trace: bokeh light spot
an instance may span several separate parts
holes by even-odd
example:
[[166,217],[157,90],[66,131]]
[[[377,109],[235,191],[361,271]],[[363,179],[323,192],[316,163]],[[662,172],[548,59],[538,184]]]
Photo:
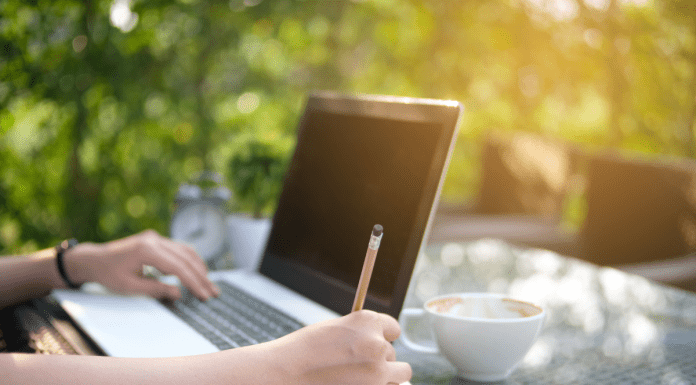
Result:
[[4,246],[10,246],[14,245],[20,236],[21,232],[19,225],[16,221],[12,220],[8,220],[7,218],[2,221],[2,226],[0,226],[0,240]]
[[465,249],[459,244],[453,243],[447,243],[442,249],[440,255],[442,262],[445,266],[457,266],[461,264],[464,258]]
[[237,107],[239,111],[246,114],[251,113],[257,109],[259,105],[259,97],[256,93],[248,92],[243,94],[238,98],[237,103]]
[[145,103],[145,112],[148,117],[153,118],[159,117],[165,112],[167,108],[167,104],[163,97],[158,94],[154,93],[149,95]]
[[74,38],[72,42],[72,46],[75,52],[78,53],[82,52],[85,49],[88,42],[88,38],[84,35],[79,35]]
[[136,195],[129,198],[126,203],[126,210],[130,216],[134,218],[138,218],[142,217],[145,213],[147,208],[147,204],[146,199],[139,195]]

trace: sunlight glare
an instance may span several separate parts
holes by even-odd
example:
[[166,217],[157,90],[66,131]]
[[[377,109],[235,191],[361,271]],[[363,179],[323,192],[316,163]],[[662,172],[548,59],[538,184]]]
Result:
[[543,273],[538,273],[526,278],[517,278],[510,284],[509,293],[511,297],[531,302],[539,305],[544,306],[549,299],[549,293],[555,293],[557,289],[557,282]]
[[643,353],[645,350],[656,342],[658,338],[658,329],[654,323],[643,314],[632,314],[627,317],[627,331],[629,338],[626,345],[626,350],[635,355]]
[[464,258],[465,253],[464,249],[460,244],[454,243],[447,243],[442,249],[440,255],[442,262],[446,266],[453,267],[461,264]]
[[599,280],[603,289],[605,298],[609,304],[622,308],[628,307],[629,301],[627,290],[627,276],[623,273],[611,268],[604,268],[599,274]]
[[609,0],[583,0],[586,5],[590,7],[594,8],[598,10],[605,11],[608,9],[610,3]]
[[575,1],[569,0],[557,0],[553,1],[550,1],[548,7],[551,14],[557,21],[561,21],[572,20],[577,16],[578,12],[578,6]]
[[584,40],[589,47],[596,49],[600,49],[602,45],[603,37],[602,32],[595,28],[589,28],[584,31],[583,36]]
[[549,15],[559,22],[569,21],[577,17],[579,8],[575,0],[526,0],[526,3],[530,5],[536,12],[544,13]]
[[418,298],[422,301],[427,300],[437,295],[439,291],[439,278],[437,275],[430,272],[426,272],[419,277],[416,286],[416,294]]
[[110,9],[110,20],[113,26],[117,27],[123,32],[129,32],[134,29],[138,21],[138,14],[131,12],[130,5],[130,0],[114,0]]
[[467,252],[470,262],[475,265],[495,262],[497,260],[504,259],[506,255],[505,243],[499,240],[493,239],[483,239],[471,245],[467,248]]
[[555,341],[551,337],[544,338],[540,337],[532,346],[529,351],[525,356],[523,360],[523,365],[530,367],[543,367],[549,364],[553,357]]
[[563,266],[563,260],[559,258],[557,254],[551,251],[544,250],[540,250],[535,253],[535,258],[532,259],[532,264],[537,272],[541,272],[551,276],[557,275]]

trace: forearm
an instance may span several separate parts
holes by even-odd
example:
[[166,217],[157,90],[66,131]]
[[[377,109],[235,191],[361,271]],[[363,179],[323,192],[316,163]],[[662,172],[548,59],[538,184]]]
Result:
[[47,249],[25,256],[17,256],[0,258],[0,308],[29,299],[43,296],[47,294],[54,288],[65,287],[56,268],[55,254],[55,249]]
[[262,385],[316,385],[333,384],[356,385],[384,385],[390,383],[403,383],[411,378],[411,368],[406,362],[396,362],[396,352],[389,342],[397,338],[400,331],[397,321],[389,316],[364,310],[339,318],[317,323],[270,342],[208,354],[185,357],[163,358],[122,358],[87,356],[59,356],[20,354],[0,354],[0,371],[4,384],[42,384],[85,383],[101,385],[119,384],[168,385],[245,384]]
[[44,385],[72,383],[103,385],[120,384],[167,385],[190,384],[194,385],[215,384],[284,384],[284,377],[271,369],[267,361],[253,354],[255,349],[242,348],[219,353],[186,357],[162,358],[126,358],[83,356],[38,355],[34,354],[0,354],[0,371],[3,375],[3,384],[40,384]]
[[0,367],[8,384],[63,384],[67,383],[92,384],[178,384],[193,383],[185,380],[184,375],[190,376],[192,374],[180,373],[182,365],[176,365],[177,359],[145,359],[97,357],[26,354],[0,354]]
[[[0,258],[0,308],[34,298],[38,298],[47,295],[52,289],[63,288],[67,287],[58,270],[56,260],[56,251],[53,247],[23,256],[15,256]],[[90,271],[88,262],[80,262],[93,256],[103,254],[103,247],[97,244],[89,243],[82,243],[67,251],[64,258],[64,265],[67,273],[72,282],[79,284],[88,281]],[[99,258],[92,258],[92,263],[98,263]]]

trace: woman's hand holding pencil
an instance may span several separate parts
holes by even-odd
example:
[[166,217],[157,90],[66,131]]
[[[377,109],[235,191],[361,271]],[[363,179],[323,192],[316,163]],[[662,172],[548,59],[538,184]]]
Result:
[[399,324],[395,319],[388,315],[368,310],[360,310],[339,318],[321,322],[306,327],[279,339],[255,346],[270,348],[274,357],[282,357],[287,383],[308,384],[335,384],[380,385],[409,383],[412,373],[409,363],[396,361],[396,354],[391,342],[397,339],[401,331]]
[[[378,248],[383,234],[382,226],[375,225],[371,237],[352,312],[346,316],[321,322],[308,326],[274,341],[238,349],[226,350],[230,355],[243,350],[257,350],[252,356],[264,362],[273,362],[276,369],[264,371],[256,383],[274,383],[281,379],[282,383],[303,384],[344,384],[367,385],[408,384],[412,374],[412,369],[408,363],[396,361],[396,352],[391,343],[399,337],[401,330],[398,322],[391,316],[368,310],[361,310],[365,299]],[[276,373],[280,369],[281,374]]]

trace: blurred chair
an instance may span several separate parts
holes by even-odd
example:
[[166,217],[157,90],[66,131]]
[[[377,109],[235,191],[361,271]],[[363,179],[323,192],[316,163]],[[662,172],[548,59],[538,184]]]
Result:
[[602,265],[614,266],[658,281],[696,290],[696,255],[689,254],[696,252],[696,162],[687,160],[667,162],[631,159],[614,154],[603,153],[590,157],[588,162],[587,213],[579,238],[579,256],[583,259]]
[[531,134],[517,134],[509,139],[491,134],[485,142],[482,153],[483,170],[478,200],[475,210],[478,214],[489,215],[524,215],[547,220],[553,223],[559,222],[562,206],[572,167],[571,157],[565,144],[553,141]]
[[501,239],[526,246],[544,248],[568,254],[575,251],[575,234],[564,230],[560,225],[566,193],[575,169],[574,153],[566,144],[536,135],[519,133],[508,137],[491,133],[483,140],[481,155],[482,169],[480,186],[475,203],[469,207],[441,207],[436,215],[429,242],[462,241],[488,237]]

